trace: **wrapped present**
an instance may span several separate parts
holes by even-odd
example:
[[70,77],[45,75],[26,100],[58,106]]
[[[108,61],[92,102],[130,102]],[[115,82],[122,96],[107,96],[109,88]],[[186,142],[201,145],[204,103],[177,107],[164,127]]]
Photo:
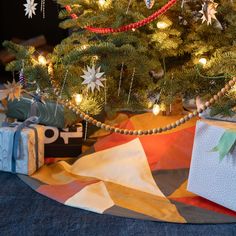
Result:
[[[53,101],[45,101],[45,103],[36,102],[32,103],[32,98],[28,97],[23,97],[19,100],[8,101],[6,115],[10,118],[14,118],[20,121],[25,121],[28,117],[33,116],[38,116],[39,118],[39,123],[43,125],[57,127],[62,129],[68,125],[71,125],[71,123],[75,123],[78,119],[76,115],[71,111],[70,111],[63,106]],[[33,115],[32,110],[34,110],[34,114]],[[71,117],[68,120],[67,117]]]
[[82,123],[79,123],[75,125],[68,128],[62,129],[56,128],[58,127],[45,126],[45,157],[78,157],[81,153],[82,149],[83,137],[83,128]]
[[6,124],[0,128],[0,170],[3,171],[22,174],[29,175],[33,174],[34,172],[44,164],[44,126],[36,125],[38,118],[36,117],[31,117],[22,123]]
[[228,122],[209,120],[201,120],[197,122],[196,131],[191,162],[188,185],[188,190],[207,199],[232,210],[236,211],[236,146],[236,124],[232,122]]

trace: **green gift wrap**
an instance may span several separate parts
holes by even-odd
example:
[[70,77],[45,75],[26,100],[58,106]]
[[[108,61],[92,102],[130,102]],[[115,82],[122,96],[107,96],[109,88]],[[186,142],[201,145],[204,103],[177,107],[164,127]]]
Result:
[[[60,128],[64,128],[68,125],[70,125],[76,122],[77,121],[77,117],[73,112],[66,109],[61,105],[59,103],[57,106],[56,102],[50,101],[46,101],[45,104],[38,102],[36,105],[36,112],[35,116],[39,117],[39,123],[48,126],[52,126]],[[31,114],[32,102],[32,98],[23,97],[19,100],[9,101],[8,104],[8,108],[6,113],[7,117],[12,118],[14,118],[20,121],[24,121],[25,120],[33,114]],[[56,110],[56,115],[55,113]]]

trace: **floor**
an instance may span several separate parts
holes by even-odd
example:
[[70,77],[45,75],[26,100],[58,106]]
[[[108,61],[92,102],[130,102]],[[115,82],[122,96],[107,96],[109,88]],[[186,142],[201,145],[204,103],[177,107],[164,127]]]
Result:
[[105,215],[100,215],[86,211],[65,206],[41,195],[33,191],[19,179],[16,175],[0,172],[0,236],[36,236],[47,235],[58,236],[62,235],[95,236],[128,236],[133,235],[137,236],[141,235],[150,236],[160,235],[173,236],[212,236],[232,236],[236,235],[236,224],[201,225],[164,223],[131,219]]

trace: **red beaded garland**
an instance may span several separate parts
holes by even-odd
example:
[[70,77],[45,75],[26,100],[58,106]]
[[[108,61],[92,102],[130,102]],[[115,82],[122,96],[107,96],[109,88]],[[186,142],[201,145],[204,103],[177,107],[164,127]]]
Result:
[[[177,1],[178,0],[170,0],[168,3],[158,10],[148,17],[138,22],[132,23],[128,25],[123,26],[116,28],[98,28],[90,26],[85,27],[85,29],[91,32],[102,34],[115,33],[119,32],[123,32],[131,30],[136,29],[145,25],[153,21],[172,7]],[[69,13],[72,11],[71,7],[68,5],[66,5],[65,8]],[[79,17],[74,13],[70,15],[72,19],[76,19]]]

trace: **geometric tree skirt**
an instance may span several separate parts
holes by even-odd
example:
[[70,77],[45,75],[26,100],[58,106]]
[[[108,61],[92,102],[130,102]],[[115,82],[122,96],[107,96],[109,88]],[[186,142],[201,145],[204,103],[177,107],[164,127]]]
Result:
[[[76,160],[61,161],[43,166],[42,168],[30,177],[21,175],[18,176],[32,188],[39,193],[57,201],[65,205],[99,213],[157,221],[161,221],[181,223],[227,223],[236,222],[236,212],[232,211],[187,191],[186,189],[194,136],[196,118],[171,132],[150,136],[125,136],[114,133],[99,140],[87,154]],[[149,114],[137,115],[120,125],[123,128],[142,129],[148,126],[161,126],[176,120],[177,116],[163,117],[162,116],[156,117],[148,113]]]

